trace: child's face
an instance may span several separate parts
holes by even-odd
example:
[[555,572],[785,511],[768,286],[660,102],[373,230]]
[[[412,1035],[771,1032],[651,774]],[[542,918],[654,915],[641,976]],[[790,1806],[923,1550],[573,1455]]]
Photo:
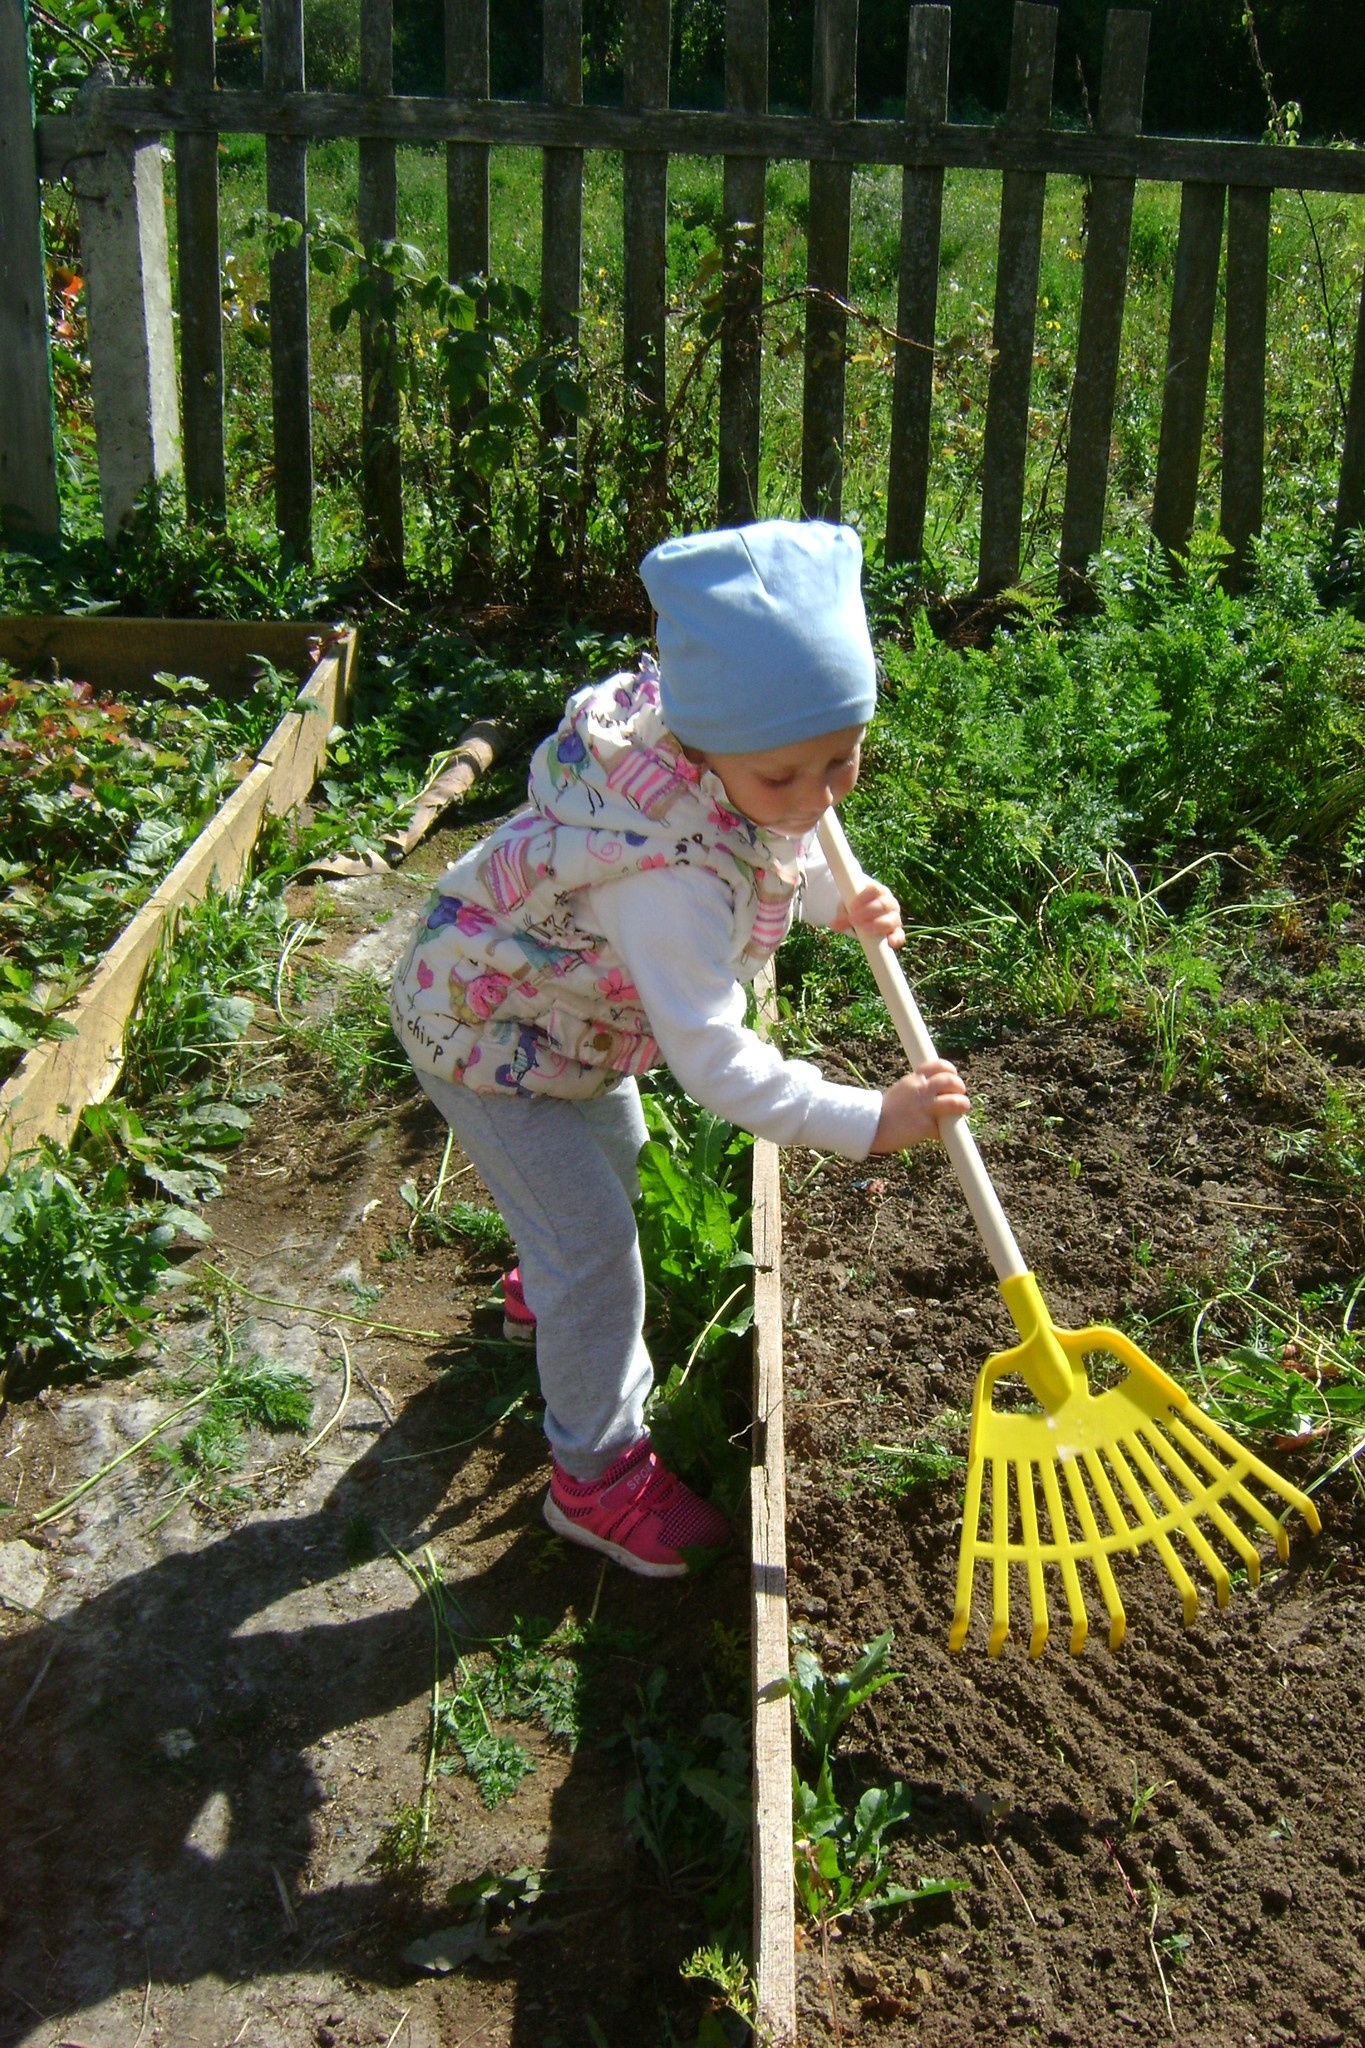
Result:
[[720,779],[732,808],[757,825],[789,837],[801,837],[813,829],[824,810],[839,803],[854,787],[858,775],[863,729],[860,725],[769,750],[729,754],[687,749],[688,757],[709,767]]

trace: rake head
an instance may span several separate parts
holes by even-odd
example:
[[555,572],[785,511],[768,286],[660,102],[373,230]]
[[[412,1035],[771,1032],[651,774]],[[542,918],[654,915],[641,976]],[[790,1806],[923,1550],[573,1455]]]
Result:
[[[1070,1651],[1079,1655],[1089,1628],[1077,1565],[1092,1566],[1109,1618],[1110,1649],[1118,1649],[1127,1624],[1109,1560],[1113,1554],[1152,1544],[1181,1596],[1185,1626],[1194,1622],[1199,1594],[1174,1544],[1180,1540],[1210,1575],[1219,1608],[1230,1599],[1229,1573],[1200,1526],[1205,1521],[1237,1555],[1253,1588],[1261,1576],[1258,1551],[1229,1508],[1272,1538],[1283,1562],[1290,1545],[1284,1526],[1246,1486],[1249,1480],[1295,1507],[1313,1535],[1321,1526],[1313,1503],[1214,1423],[1129,1338],[1105,1326],[1068,1331],[1055,1328],[1032,1274],[1005,1281],[1000,1288],[1022,1341],[989,1359],[978,1377],[974,1395],[951,1650],[961,1650],[969,1625],[975,1564],[990,1560],[993,1598],[989,1654],[998,1656],[1009,1633],[1009,1566],[1026,1566],[1032,1615],[1029,1656],[1040,1656],[1050,1632],[1043,1566],[1057,1566],[1071,1617]],[[1043,1412],[996,1412],[990,1401],[998,1377],[1021,1373]],[[1108,1353],[1130,1369],[1122,1382],[1098,1395],[1090,1393],[1083,1360],[1094,1352]],[[991,1532],[984,1540],[977,1533],[986,1470],[991,1478]],[[1049,1534],[1040,1527],[1039,1485]]]

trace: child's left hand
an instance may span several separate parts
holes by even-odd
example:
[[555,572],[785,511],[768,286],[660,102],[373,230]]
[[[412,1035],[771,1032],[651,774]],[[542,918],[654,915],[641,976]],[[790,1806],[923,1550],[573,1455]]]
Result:
[[834,931],[854,931],[873,940],[886,939],[894,949],[903,946],[905,937],[899,905],[893,893],[884,884],[869,880],[848,907],[842,906],[828,928]]

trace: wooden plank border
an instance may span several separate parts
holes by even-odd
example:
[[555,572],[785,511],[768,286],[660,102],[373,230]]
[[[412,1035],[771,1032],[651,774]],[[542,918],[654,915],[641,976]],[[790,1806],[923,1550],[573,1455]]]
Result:
[[279,722],[242,780],[105,954],[98,970],[64,1016],[77,1035],[40,1041],[0,1090],[0,1142],[12,1153],[30,1149],[42,1139],[68,1144],[84,1108],[108,1096],[121,1072],[126,1027],[133,1014],[148,965],[184,907],[203,899],[212,883],[229,892],[241,882],[265,817],[284,815],[306,797],[325,759],[328,734],[345,715],[356,642],[355,630],[339,633],[317,661],[292,710]]
[[[796,2038],[791,1712],[787,1694],[772,1691],[789,1673],[782,1333],[780,1152],[773,1142],[756,1138],[752,1156],[752,1239],[754,1262],[754,1414],[751,1473],[751,1632],[753,1675],[753,1941],[757,2003],[755,2038],[766,2048],[792,2048]],[[761,1031],[765,1036],[777,1013],[775,984],[770,966],[757,985]]]

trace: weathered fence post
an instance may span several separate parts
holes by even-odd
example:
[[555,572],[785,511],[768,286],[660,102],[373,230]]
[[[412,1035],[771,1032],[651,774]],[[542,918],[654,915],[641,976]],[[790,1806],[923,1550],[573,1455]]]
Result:
[[[391,372],[398,334],[389,312],[393,278],[383,269],[370,268],[378,289],[379,305],[363,314],[360,323],[362,398],[362,494],[371,565],[384,573],[402,575],[404,544],[400,444],[400,394]],[[358,220],[360,239],[365,248],[395,241],[397,234],[396,147],[391,141],[370,138],[359,141]],[[360,81],[362,94],[371,100],[392,94],[392,0],[361,0],[360,35]]]
[[[1135,180],[1097,176],[1091,187],[1085,254],[1081,317],[1070,415],[1066,483],[1060,549],[1059,594],[1072,604],[1087,600],[1087,562],[1101,547],[1130,242]],[[1114,8],[1107,15],[1098,124],[1100,134],[1132,136],[1140,131],[1150,24],[1149,12]]]
[[[724,160],[723,212],[723,275],[724,321],[721,342],[718,468],[718,521],[722,524],[743,524],[757,518],[759,480],[765,191],[766,163],[763,158],[726,156]],[[768,0],[726,0],[725,106],[732,113],[762,114],[768,110]]]
[[[489,263],[489,145],[477,143],[448,143],[446,147],[447,175],[447,277],[453,284],[471,275],[486,275]],[[487,98],[489,93],[489,0],[445,0],[445,79],[447,96],[464,104]]]
[[1365,292],[1363,288],[1358,320],[1355,351],[1344,432],[1342,460],[1334,526],[1333,555],[1342,556],[1349,534],[1365,525]]
[[[558,351],[576,371],[581,287],[582,149],[546,148],[543,152],[542,206],[541,339],[543,349]],[[571,535],[564,530],[566,506],[562,488],[556,488],[547,470],[558,459],[567,473],[577,459],[575,414],[562,405],[551,387],[542,394],[540,418],[543,462],[548,466],[542,480],[537,545],[537,568],[542,580],[557,581],[565,565],[555,544],[557,528],[567,557],[571,550]],[[546,103],[557,106],[576,106],[582,103],[582,49],[581,0],[544,0],[543,86]]]
[[[223,359],[217,156],[217,132],[181,132],[175,138],[179,296],[185,489],[188,509],[220,524],[227,517],[223,430]],[[214,0],[172,0],[173,81],[178,89],[211,91],[215,85]]]
[[[841,513],[852,163],[820,161],[811,162],[804,351],[801,505],[804,517],[838,519]],[[817,118],[840,122],[855,119],[858,0],[815,0],[812,109]]]
[[1169,552],[1186,549],[1193,529],[1222,236],[1225,190],[1222,185],[1186,183],[1182,188],[1180,224],[1167,351],[1163,405],[1151,523],[1156,538]]
[[102,153],[82,160],[77,186],[103,529],[111,545],[149,484],[173,471],[180,461],[176,376],[160,136],[109,132]]
[[[929,468],[935,329],[944,172],[942,166],[908,167],[903,170],[897,324],[885,543],[887,563],[919,560],[922,555]],[[910,13],[906,95],[906,123],[925,133],[947,121],[951,12],[947,5],[916,5]]]
[[1225,584],[1235,588],[1245,577],[1252,538],[1261,532],[1263,504],[1266,334],[1271,191],[1266,187],[1234,188],[1229,190],[1228,213],[1223,411],[1223,450],[1220,531],[1234,552],[1223,570]]
[[[311,504],[313,481],[310,378],[306,144],[298,139],[266,138],[267,205],[272,214],[300,223],[300,235],[294,246],[274,252],[270,261],[270,326],[275,506],[278,532],[301,560],[311,556]],[[263,79],[267,89],[301,92],[305,86],[302,0],[263,0],[261,15]]]
[[[626,151],[623,161],[624,284],[623,289],[624,369],[628,427],[637,444],[632,465],[643,487],[642,499],[631,514],[638,541],[647,548],[663,535],[667,502],[666,267],[667,156],[664,152]],[[667,107],[669,95],[670,0],[633,0],[625,13],[624,101],[627,108],[645,110]]]
[[60,529],[46,308],[46,281],[24,0],[0,0],[0,365],[0,536],[16,541],[54,537]]
[[[1003,173],[993,334],[994,361],[990,376],[984,446],[978,585],[981,595],[992,595],[1018,578],[1041,238],[1046,179],[1043,172],[1011,170]],[[1056,7],[1016,0],[1006,125],[1017,132],[1046,128],[1050,118],[1057,21]]]

